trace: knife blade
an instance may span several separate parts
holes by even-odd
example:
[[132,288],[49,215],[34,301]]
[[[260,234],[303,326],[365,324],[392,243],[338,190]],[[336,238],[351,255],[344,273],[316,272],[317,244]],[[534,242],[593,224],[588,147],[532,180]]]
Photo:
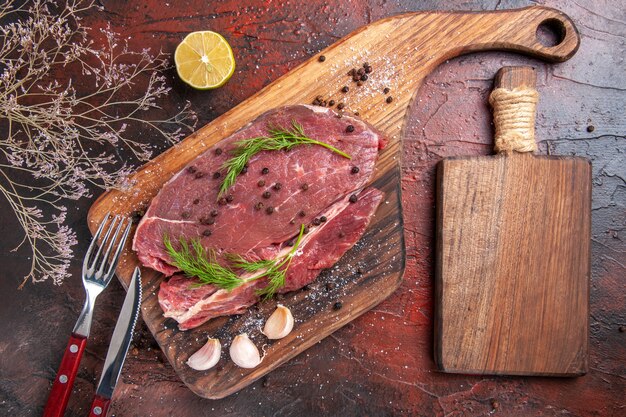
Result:
[[90,411],[90,416],[101,416],[105,415],[123,366],[130,344],[140,309],[142,296],[141,276],[139,267],[135,269],[116,324],[105,360],[102,374],[96,389],[96,393]]

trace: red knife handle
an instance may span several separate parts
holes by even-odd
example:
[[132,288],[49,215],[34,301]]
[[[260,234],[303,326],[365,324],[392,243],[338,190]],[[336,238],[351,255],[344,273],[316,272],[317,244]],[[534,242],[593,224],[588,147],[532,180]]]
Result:
[[111,400],[101,396],[96,395],[92,403],[90,411],[89,417],[105,417],[107,411],[110,404]]
[[63,417],[69,398],[72,391],[73,385],[86,344],[87,339],[82,336],[72,334],[70,338],[56,376],[44,410],[43,417]]

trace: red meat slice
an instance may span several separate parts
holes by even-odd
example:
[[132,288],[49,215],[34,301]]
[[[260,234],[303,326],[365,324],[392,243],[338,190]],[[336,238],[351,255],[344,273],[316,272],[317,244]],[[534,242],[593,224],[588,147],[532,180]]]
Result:
[[[279,291],[283,293],[296,290],[313,281],[323,269],[332,267],[344,253],[356,243],[364,232],[383,197],[383,193],[373,188],[369,188],[361,193],[357,202],[350,204],[347,197],[332,208],[337,213],[325,223],[321,224],[316,232],[306,235],[291,263],[286,278],[286,285]],[[177,274],[168,281],[161,284],[158,297],[165,316],[173,318],[179,322],[179,329],[184,330],[194,328],[214,317],[241,313],[260,300],[257,291],[267,285],[265,280],[255,281],[237,288],[229,292],[211,285],[197,286],[198,280],[190,279],[181,274]],[[284,248],[287,252],[289,247]]]
[[[302,247],[302,256],[295,258],[290,267],[285,291],[297,289],[314,279],[321,269],[331,266],[359,239],[380,201],[381,193],[373,189],[362,190],[372,176],[379,149],[386,143],[381,134],[360,119],[348,116],[339,116],[327,108],[299,105],[280,108],[267,112],[243,128],[206,151],[166,183],[154,199],[137,229],[132,246],[144,265],[169,275],[177,273],[163,245],[163,237],[167,235],[175,242],[180,237],[199,240],[205,248],[214,250],[220,260],[224,253],[238,254],[250,260],[273,259],[288,250],[286,243],[299,233],[301,223],[311,226]],[[212,317],[239,313],[257,300],[256,290],[265,284],[260,280],[251,285],[226,292],[208,285],[191,289],[194,280],[178,274],[162,284],[159,299],[166,316],[176,318],[184,329],[194,327]],[[219,201],[218,192],[225,173],[221,168],[238,141],[266,135],[270,126],[290,127],[293,121],[299,123],[308,137],[330,144],[351,156],[349,160],[321,146],[313,145],[296,146],[287,152],[281,151],[260,152],[249,160],[247,171],[238,176],[235,184]],[[328,235],[332,223],[345,229],[340,239],[339,233]],[[318,226],[311,225],[320,216],[326,216],[328,221]],[[348,200],[353,193],[361,196],[358,202],[351,204]],[[326,248],[316,255],[320,250],[317,242],[323,242]]]

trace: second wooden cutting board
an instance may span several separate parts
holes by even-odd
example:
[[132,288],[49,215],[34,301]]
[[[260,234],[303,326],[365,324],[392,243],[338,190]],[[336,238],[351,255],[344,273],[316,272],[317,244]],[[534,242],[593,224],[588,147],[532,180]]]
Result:
[[[358,30],[291,71],[138,170],[131,179],[133,186],[130,190],[116,190],[103,194],[91,208],[88,218],[92,233],[106,213],[125,214],[144,209],[166,181],[200,153],[266,111],[284,105],[310,103],[319,95],[345,104],[343,111],[358,112],[362,118],[386,134],[390,142],[380,155],[372,185],[385,192],[385,198],[365,235],[353,250],[341,259],[333,272],[342,283],[327,294],[322,291],[324,276],[314,283],[311,294],[301,290],[281,302],[291,307],[298,322],[289,337],[264,345],[265,357],[256,369],[238,369],[225,354],[216,368],[202,372],[192,370],[185,363],[188,357],[206,341],[207,335],[223,338],[226,350],[232,337],[270,314],[277,301],[263,303],[240,316],[217,318],[192,331],[179,332],[173,322],[164,318],[156,296],[162,275],[144,267],[142,271],[145,298],[142,310],[144,319],[171,364],[186,385],[198,395],[209,398],[221,398],[239,390],[300,353],[382,301],[400,285],[404,266],[404,249],[400,187],[401,140],[405,117],[414,95],[424,79],[439,63],[460,54],[482,50],[504,49],[526,53],[552,61],[564,61],[574,54],[579,44],[578,34],[571,20],[559,11],[543,7],[533,7],[524,9],[486,13],[451,12],[411,13],[380,20]],[[127,246],[117,272],[125,286],[138,260]],[[353,67],[359,67],[367,61],[374,69],[362,87],[357,87],[346,73]],[[537,27],[547,25],[557,28],[558,42],[552,46],[543,46],[536,37]],[[343,301],[343,309],[333,310],[334,299]],[[392,102],[386,102],[385,87],[391,88]],[[257,329],[252,337],[265,344]],[[340,92],[344,85],[350,85],[349,93]],[[318,60],[320,55],[325,55],[324,63]]]
[[587,371],[588,293],[590,271],[591,165],[585,158],[532,155],[537,94],[534,69],[527,67],[510,67],[501,69],[496,77],[496,89],[491,97],[495,112],[496,146],[501,152],[495,156],[444,159],[438,166],[437,219],[436,320],[435,352],[438,365],[446,372],[531,375],[581,375]]

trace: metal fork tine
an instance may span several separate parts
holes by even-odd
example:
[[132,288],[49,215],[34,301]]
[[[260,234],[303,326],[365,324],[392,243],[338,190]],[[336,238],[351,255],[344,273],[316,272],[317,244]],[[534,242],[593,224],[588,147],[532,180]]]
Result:
[[106,273],[107,275],[107,280],[111,279],[119,261],[123,248],[128,237],[132,224],[132,222],[128,219],[128,223],[123,235],[117,247],[117,249],[111,262],[109,268]]
[[94,257],[91,262],[89,269],[93,270],[97,268],[98,262],[99,257],[102,251],[102,247],[105,245],[108,240],[111,233],[120,217],[116,215],[110,224],[100,245],[98,245],[98,249]]
[[[117,240],[118,235],[124,222],[124,218],[122,218],[118,224],[114,234],[112,238],[108,242],[108,245],[105,253],[100,263],[100,267],[97,272],[97,276],[101,276],[108,262],[109,256],[111,252],[113,246]],[[101,246],[104,246],[107,242],[103,241]]]
[[94,248],[97,244],[97,242],[105,225],[109,219],[111,213],[107,213],[104,218],[93,237],[91,242],[85,255],[83,263],[83,271],[87,269],[89,265],[89,259]]

